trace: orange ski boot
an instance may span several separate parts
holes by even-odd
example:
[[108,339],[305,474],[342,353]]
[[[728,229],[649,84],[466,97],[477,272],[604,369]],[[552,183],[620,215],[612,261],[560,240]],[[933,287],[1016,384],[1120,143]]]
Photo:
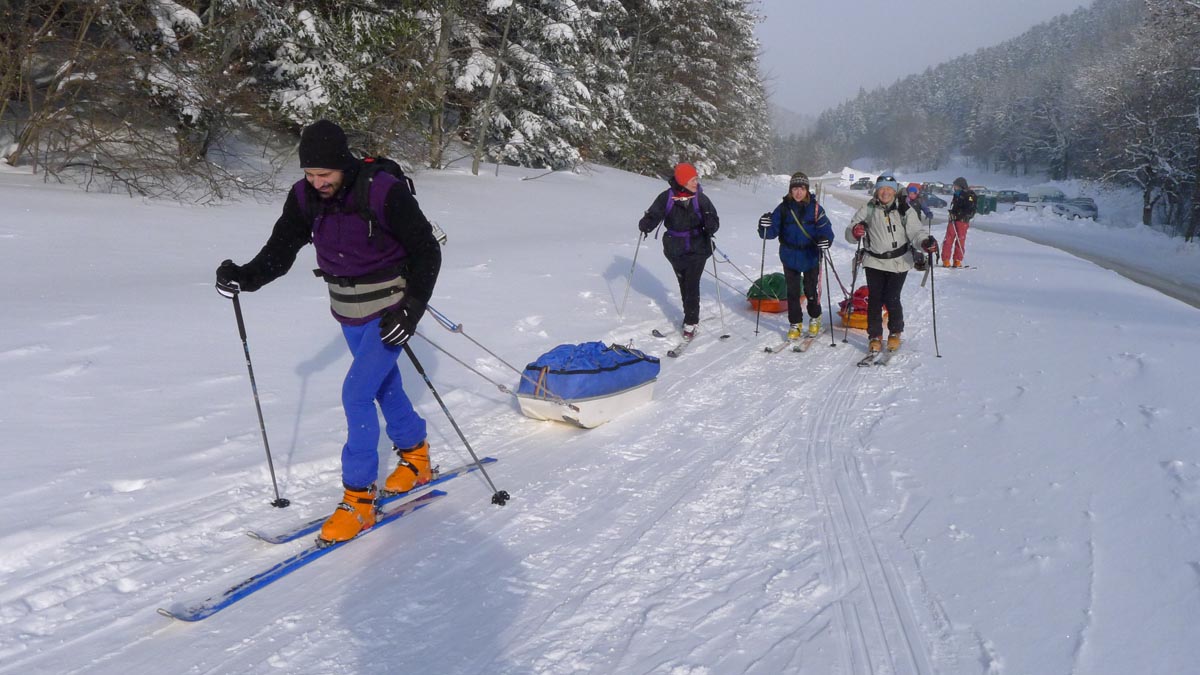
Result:
[[423,441],[416,446],[405,450],[393,447],[399,458],[398,466],[386,479],[383,491],[387,494],[406,492],[416,487],[430,482],[433,478],[429,453],[429,446],[427,441]]
[[323,523],[319,537],[320,543],[329,544],[349,540],[373,526],[376,520],[375,501],[376,491],[373,485],[364,490],[346,488],[342,502],[338,504],[333,514]]

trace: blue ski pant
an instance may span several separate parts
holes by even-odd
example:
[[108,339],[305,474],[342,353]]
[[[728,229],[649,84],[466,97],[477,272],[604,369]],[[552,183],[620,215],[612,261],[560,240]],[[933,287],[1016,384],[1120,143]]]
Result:
[[348,425],[347,440],[342,451],[342,479],[346,488],[364,489],[373,484],[377,477],[379,461],[378,450],[380,430],[376,401],[385,421],[387,437],[399,448],[414,447],[426,439],[426,421],[417,414],[404,390],[397,361],[403,347],[389,347],[382,342],[379,331],[379,319],[358,326],[343,325],[342,330],[353,359],[342,388],[342,401]]

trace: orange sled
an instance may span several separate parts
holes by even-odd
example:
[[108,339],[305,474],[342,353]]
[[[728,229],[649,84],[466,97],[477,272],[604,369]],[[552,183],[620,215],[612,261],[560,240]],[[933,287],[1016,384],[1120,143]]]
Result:
[[753,310],[771,313],[780,313],[787,311],[787,299],[762,298],[764,299],[750,298],[749,301]]

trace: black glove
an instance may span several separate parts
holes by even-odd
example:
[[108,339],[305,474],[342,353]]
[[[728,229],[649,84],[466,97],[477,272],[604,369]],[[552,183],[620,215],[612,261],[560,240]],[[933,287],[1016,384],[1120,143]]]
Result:
[[938,251],[938,241],[932,236],[927,236],[921,243],[921,249],[928,253],[936,255]]
[[216,271],[216,281],[215,286],[219,294],[227,298],[233,298],[236,294],[242,290],[243,280],[244,275],[241,267],[233,263],[231,259],[226,259],[219,266]]
[[825,251],[831,248],[832,242],[828,237],[820,236],[814,239],[814,243],[819,250]]
[[658,224],[647,218],[645,218],[640,221],[638,226],[640,231],[644,234],[647,235],[655,230]]
[[772,213],[764,213],[760,218],[758,222],[760,228],[766,228],[772,225]]
[[919,251],[912,251],[914,262],[914,268],[918,271],[925,271],[927,268],[927,258],[925,254]]
[[399,305],[382,313],[380,320],[380,336],[383,343],[389,346],[403,346],[415,333],[416,327],[424,311],[424,307],[418,307],[416,303],[402,301]]

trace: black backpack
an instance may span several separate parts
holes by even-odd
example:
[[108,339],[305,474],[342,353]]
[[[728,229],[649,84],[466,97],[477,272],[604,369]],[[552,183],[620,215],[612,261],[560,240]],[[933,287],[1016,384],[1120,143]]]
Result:
[[396,178],[407,187],[409,193],[415,197],[416,193],[414,182],[404,172],[401,166],[394,160],[381,156],[367,156],[362,159],[362,166],[353,188],[352,198],[356,209],[359,213],[369,224],[369,231],[373,233],[380,224],[380,218],[370,206],[369,200],[370,190],[375,177],[381,172],[389,174]]

